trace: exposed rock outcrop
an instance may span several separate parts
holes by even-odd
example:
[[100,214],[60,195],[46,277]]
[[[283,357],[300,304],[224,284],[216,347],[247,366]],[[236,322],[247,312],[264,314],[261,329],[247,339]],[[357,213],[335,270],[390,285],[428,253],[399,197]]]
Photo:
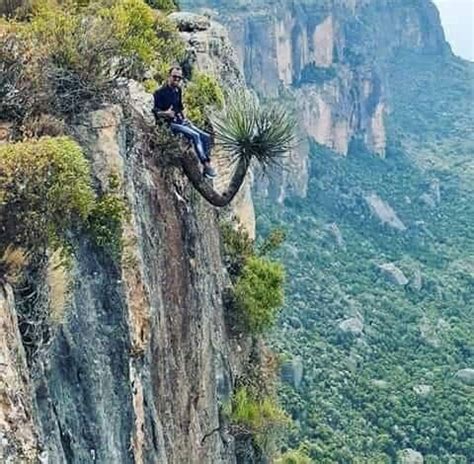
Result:
[[[179,172],[156,164],[162,154],[149,153],[140,126],[125,120],[122,107],[110,106],[82,117],[75,129],[76,136],[93,159],[93,174],[103,188],[111,172],[117,176],[130,205],[130,221],[124,229],[124,259],[119,267],[83,237],[79,237],[72,272],[73,287],[69,314],[48,351],[39,381],[35,384],[41,437],[50,462],[158,462],[169,463],[192,462],[232,462],[232,453],[216,433],[201,443],[206,434],[219,426],[219,383],[232,377],[231,359],[225,333],[222,292],[226,285],[220,254],[215,211],[199,198],[191,199],[192,190]],[[147,108],[146,102],[142,101],[139,108]]]
[[[70,231],[73,252],[69,268],[70,289],[66,313],[48,336],[47,345],[28,357],[28,368],[15,314],[25,310],[21,299],[15,300],[9,287],[0,286],[0,461],[33,463],[40,459],[51,464],[95,462],[133,464],[236,463],[237,451],[220,409],[232,393],[235,378],[239,376],[248,353],[244,336],[238,341],[229,334],[225,318],[226,292],[230,283],[221,255],[219,213],[200,196],[182,173],[183,155],[178,142],[157,137],[152,116],[152,97],[137,82],[121,79],[115,91],[115,104],[105,104],[95,111],[76,115],[66,131],[80,144],[90,161],[94,186],[99,193],[108,192],[112,182],[126,200],[128,212],[124,221],[121,240],[123,251],[120,258],[95,243],[87,229]],[[173,15],[188,46],[190,60],[199,70],[212,74],[226,87],[245,87],[224,27],[207,18],[179,13]],[[237,216],[252,237],[256,233],[250,182],[246,182],[226,214]],[[214,188],[219,192],[226,188],[233,173],[224,153],[215,153],[220,175]],[[10,125],[3,122],[0,128],[0,143],[10,139]],[[42,286],[42,277],[28,284]]]
[[359,336],[361,335],[363,331],[364,325],[362,320],[356,317],[355,317],[344,320],[340,323],[338,327],[342,332],[350,334],[354,336]]
[[18,326],[13,294],[11,287],[0,283],[0,461],[5,464],[28,463],[32,464],[37,462],[39,455],[37,436],[33,419],[33,407],[31,385],[24,351]]
[[430,385],[423,384],[419,384],[419,385],[414,386],[413,390],[418,396],[422,397],[426,397],[430,396],[433,391],[433,387]]
[[388,203],[383,200],[375,193],[372,193],[365,196],[364,198],[372,213],[383,225],[387,225],[392,228],[399,231],[406,231],[406,226],[400,219],[395,211]]
[[378,266],[379,269],[384,276],[392,283],[398,286],[404,286],[408,284],[409,280],[401,270],[396,266],[392,263],[385,263]]
[[324,228],[330,236],[331,237],[338,248],[345,248],[345,242],[344,240],[340,229],[336,223],[332,223],[325,225],[325,227]]
[[298,389],[303,379],[304,370],[303,361],[299,356],[294,359],[287,361],[282,364],[281,371],[281,377],[284,382],[288,383]]
[[12,292],[0,290],[1,366],[0,374],[2,439],[11,462],[33,462],[39,452],[47,463],[79,462],[162,463],[235,463],[233,440],[224,430],[219,405],[228,398],[245,349],[228,337],[224,317],[224,292],[229,283],[221,257],[217,211],[195,192],[179,168],[174,165],[170,150],[150,150],[151,98],[133,82],[119,91],[122,104],[108,105],[96,111],[78,116],[70,130],[91,161],[93,177],[98,190],[107,191],[112,176],[127,199],[129,214],[123,228],[123,259],[118,262],[83,233],[73,236],[74,252],[70,267],[71,288],[67,313],[55,330],[48,347],[30,360],[30,372],[26,368],[16,322]]
[[424,463],[424,459],[422,454],[415,450],[408,448],[407,448],[398,453],[397,459],[397,463],[400,464],[422,464]]
[[465,384],[474,386],[474,369],[470,368],[460,369],[456,374],[456,378]]

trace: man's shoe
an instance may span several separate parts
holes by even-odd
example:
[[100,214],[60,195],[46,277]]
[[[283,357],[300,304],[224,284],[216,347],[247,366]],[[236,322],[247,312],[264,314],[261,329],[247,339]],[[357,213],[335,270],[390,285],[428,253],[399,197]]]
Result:
[[203,172],[204,177],[211,179],[215,178],[217,176],[217,172],[216,171],[213,167],[208,165],[209,166],[205,166]]

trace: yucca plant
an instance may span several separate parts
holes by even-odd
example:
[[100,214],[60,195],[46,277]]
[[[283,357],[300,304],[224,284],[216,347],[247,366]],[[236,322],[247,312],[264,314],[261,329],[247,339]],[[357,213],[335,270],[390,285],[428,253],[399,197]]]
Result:
[[258,162],[264,171],[275,165],[280,165],[285,154],[293,147],[295,140],[295,121],[288,117],[284,109],[275,106],[267,108],[260,105],[255,97],[246,91],[237,91],[227,95],[225,108],[221,113],[211,118],[216,144],[228,153],[231,161],[235,166],[234,172],[226,191],[221,194],[215,191],[201,176],[198,166],[192,153],[187,153],[182,160],[184,171],[195,187],[211,204],[221,207],[229,204],[238,192],[244,181],[249,168],[254,159]]
[[238,91],[227,95],[230,103],[225,111],[213,119],[213,125],[215,129],[216,140],[229,154],[233,162],[238,162],[242,160],[248,163],[253,159],[257,160],[264,169],[275,164],[279,165],[283,156],[292,148],[294,142],[295,124],[293,120],[289,118],[283,108],[273,106],[266,108],[261,106],[255,97],[247,91]]

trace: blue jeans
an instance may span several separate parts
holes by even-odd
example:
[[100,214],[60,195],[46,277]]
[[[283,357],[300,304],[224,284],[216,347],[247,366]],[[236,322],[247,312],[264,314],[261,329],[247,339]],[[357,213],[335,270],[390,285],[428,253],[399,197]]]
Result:
[[210,160],[209,153],[210,155],[210,150],[211,136],[207,133],[198,128],[191,123],[187,121],[181,123],[176,123],[174,122],[170,123],[170,128],[174,134],[182,134],[192,142],[201,163],[209,162]]

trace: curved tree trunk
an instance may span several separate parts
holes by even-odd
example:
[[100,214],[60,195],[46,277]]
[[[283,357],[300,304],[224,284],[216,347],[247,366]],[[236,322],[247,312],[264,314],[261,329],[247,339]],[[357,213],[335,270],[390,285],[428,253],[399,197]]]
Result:
[[183,150],[181,162],[184,172],[195,188],[208,202],[217,207],[223,207],[229,204],[239,191],[244,181],[250,165],[250,163],[243,155],[239,160],[237,165],[226,191],[222,193],[215,191],[208,179],[204,178],[201,172],[200,165],[192,148]]

